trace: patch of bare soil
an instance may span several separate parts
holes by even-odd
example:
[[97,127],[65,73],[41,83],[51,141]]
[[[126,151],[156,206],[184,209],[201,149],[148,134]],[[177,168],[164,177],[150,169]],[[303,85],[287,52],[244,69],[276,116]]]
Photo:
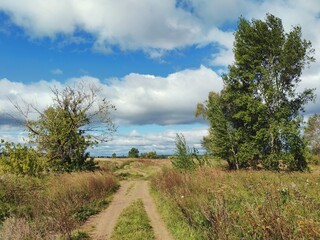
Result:
[[147,181],[123,181],[119,190],[115,195],[113,200],[107,209],[106,209],[99,214],[89,219],[86,223],[83,228],[88,231],[93,239],[100,240],[110,239],[118,218],[121,213],[132,201],[140,198],[142,200],[151,223],[156,239],[163,240],[168,240],[173,239],[163,222],[157,210],[154,202],[149,192],[149,185]]

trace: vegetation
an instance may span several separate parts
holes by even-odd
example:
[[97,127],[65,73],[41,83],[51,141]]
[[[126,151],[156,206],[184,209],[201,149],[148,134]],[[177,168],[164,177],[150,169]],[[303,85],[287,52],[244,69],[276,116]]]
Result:
[[213,154],[227,161],[230,169],[236,169],[262,166],[266,169],[278,170],[282,168],[290,170],[304,170],[307,166],[305,155],[305,144],[300,133],[302,121],[300,114],[304,105],[314,97],[312,89],[307,89],[300,94],[296,90],[301,79],[301,74],[304,67],[314,60],[312,56],[313,49],[310,42],[301,38],[301,27],[295,26],[289,33],[285,33],[282,24],[281,19],[269,14],[265,21],[259,20],[248,21],[243,18],[239,19],[238,29],[235,33],[234,51],[235,61],[229,68],[229,73],[223,76],[224,88],[220,93],[210,93],[207,101],[197,106],[196,115],[201,115],[210,121],[209,135],[203,141],[204,146]]
[[151,151],[153,152],[149,152],[142,154],[141,153],[141,158],[150,159],[157,159],[158,157],[157,153],[155,152],[157,151]]
[[[172,229],[172,234],[178,239],[186,239],[186,232],[191,235],[191,239],[320,239],[320,201],[319,190],[320,179],[319,174],[301,173],[292,174],[255,171],[248,171],[228,172],[217,169],[202,168],[192,172],[182,172],[174,170],[168,170],[155,177],[152,181],[153,190],[157,191],[158,203],[163,211],[168,211],[172,214],[166,215]],[[187,229],[181,231],[181,226]]]
[[104,172],[99,172],[95,173],[87,173],[63,174],[46,178],[20,177],[8,174],[1,177],[0,182],[0,239],[50,239],[56,236],[62,236],[70,238],[72,230],[84,221],[91,215],[106,207],[109,201],[108,196],[116,190],[118,186],[116,179],[108,173]]
[[136,148],[132,148],[128,153],[128,158],[138,158],[139,156],[139,150]]
[[135,201],[121,213],[113,234],[112,239],[115,240],[124,240],[129,239],[133,240],[148,239],[155,239],[154,234],[147,215],[145,211],[144,206],[141,199]]
[[311,155],[311,160],[313,164],[320,164],[320,116],[319,114],[315,114],[309,118],[306,126],[305,131],[304,137],[307,142],[311,152],[312,156]]
[[[110,112],[115,109],[105,98],[101,99],[98,94],[100,90],[94,86],[88,86],[84,84],[80,84],[74,87],[69,86],[61,91],[57,89],[52,89],[53,95],[53,105],[42,111],[32,105],[28,105],[24,110],[19,104],[15,103],[14,105],[18,111],[25,119],[24,123],[29,131],[29,135],[31,142],[37,145],[37,150],[45,155],[49,163],[52,170],[69,172],[83,170],[92,170],[96,167],[92,159],[88,161],[89,154],[85,151],[89,148],[101,141],[107,141],[110,135],[115,131],[115,127],[110,117]],[[30,120],[30,110],[35,110],[39,115],[38,120]]]
[[5,143],[3,148],[1,148],[0,165],[3,171],[19,175],[26,175],[38,177],[44,174],[47,170],[48,164],[45,158],[41,156],[42,155],[31,147],[23,146],[20,144],[15,145],[14,143]]
[[193,170],[198,167],[202,167],[209,164],[208,159],[204,156],[199,156],[198,151],[196,148],[192,148],[191,150],[189,146],[188,146],[184,137],[182,134],[177,134],[176,137],[175,143],[176,147],[175,152],[175,157],[171,161],[174,168],[179,169],[184,171],[189,170]]

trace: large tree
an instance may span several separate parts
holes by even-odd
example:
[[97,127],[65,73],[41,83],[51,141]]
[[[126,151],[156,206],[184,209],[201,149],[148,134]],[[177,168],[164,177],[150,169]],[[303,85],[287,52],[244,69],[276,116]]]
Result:
[[[19,105],[15,104],[16,109],[25,117],[25,124],[29,132],[31,142],[37,145],[39,151],[43,153],[48,159],[52,168],[59,171],[67,171],[86,170],[94,168],[94,163],[88,160],[89,154],[86,152],[88,148],[93,146],[100,142],[108,141],[110,136],[115,130],[115,126],[110,117],[111,110],[115,109],[113,105],[99,95],[100,89],[93,85],[81,83],[72,87],[68,86],[61,90],[54,88],[52,89],[53,97],[53,104],[49,107],[42,111],[32,105],[27,105],[27,108],[23,108]],[[36,120],[30,120],[30,113],[32,110],[38,112],[39,116]]]
[[204,138],[204,145],[214,154],[228,161],[230,169],[238,169],[244,167],[261,165],[268,169],[278,169],[282,166],[291,170],[302,170],[306,168],[306,162],[304,154],[305,146],[300,131],[302,120],[300,114],[305,104],[314,98],[313,89],[307,89],[300,93],[296,92],[298,85],[301,80],[302,69],[315,59],[311,55],[313,51],[310,41],[302,39],[300,26],[294,27],[289,33],[285,33],[281,19],[269,14],[267,14],[265,21],[259,20],[248,21],[244,18],[240,18],[237,31],[235,33],[234,52],[235,62],[229,66],[229,72],[223,76],[224,87],[220,94],[210,93],[207,102],[198,105],[196,115],[203,114],[210,122],[209,136]]

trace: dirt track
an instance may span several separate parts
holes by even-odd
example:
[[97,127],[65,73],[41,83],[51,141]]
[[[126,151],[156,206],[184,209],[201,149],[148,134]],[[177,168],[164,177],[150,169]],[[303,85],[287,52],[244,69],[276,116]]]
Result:
[[168,240],[173,239],[166,228],[157,210],[154,202],[152,198],[149,193],[149,186],[147,181],[141,181],[126,181],[122,182],[119,191],[116,193],[112,202],[107,209],[103,211],[99,214],[91,218],[85,225],[85,229],[92,229],[91,235],[92,239],[101,240],[110,239],[118,218],[122,211],[134,200],[140,198],[143,202],[147,213],[151,223],[156,239],[163,240]]

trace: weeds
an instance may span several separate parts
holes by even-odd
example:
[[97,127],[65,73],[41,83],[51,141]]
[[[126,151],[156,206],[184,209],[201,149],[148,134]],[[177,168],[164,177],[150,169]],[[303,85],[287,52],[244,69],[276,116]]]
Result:
[[233,172],[225,172],[215,169],[200,169],[193,172],[182,173],[174,170],[168,170],[155,177],[152,181],[153,188],[160,193],[158,195],[160,204],[164,202],[172,206],[172,211],[179,211],[183,220],[188,226],[201,234],[198,239],[320,239],[320,195],[318,190],[320,185],[320,176],[306,173],[280,173],[247,171]]
[[[118,183],[112,175],[102,172],[94,173],[80,173],[66,174],[51,176],[45,179],[38,179],[27,177],[22,178],[11,175],[7,175],[0,180],[0,206],[6,206],[0,208],[0,215],[4,221],[2,230],[0,230],[3,239],[13,239],[8,236],[11,227],[13,227],[12,221],[22,224],[28,229],[31,229],[28,234],[32,235],[28,239],[42,239],[49,239],[53,235],[61,235],[70,239],[72,230],[84,221],[91,215],[96,213],[108,204],[108,196],[117,189]],[[14,232],[14,228],[12,228],[12,232]]]

